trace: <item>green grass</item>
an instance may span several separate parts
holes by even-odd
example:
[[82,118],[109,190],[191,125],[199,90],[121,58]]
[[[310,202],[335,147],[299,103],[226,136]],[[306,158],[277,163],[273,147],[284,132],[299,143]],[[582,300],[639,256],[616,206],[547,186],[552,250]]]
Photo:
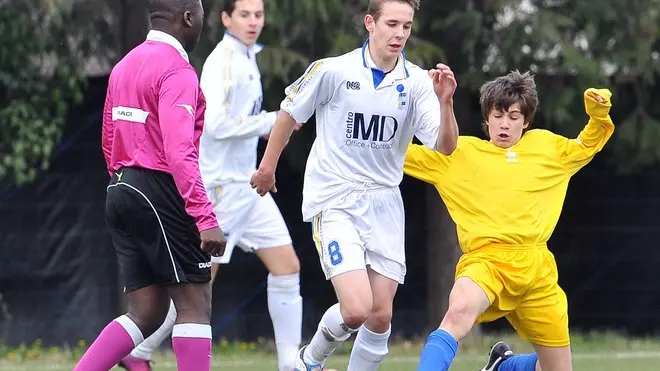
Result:
[[[660,339],[627,339],[611,334],[593,334],[587,335],[573,336],[573,345],[574,369],[580,371],[615,371],[623,370],[646,371],[657,371],[660,363]],[[70,371],[85,348],[85,343],[71,349],[51,348],[42,348],[38,342],[32,345],[11,349],[0,347],[0,371]],[[222,340],[216,347],[213,361],[214,369],[226,371],[248,370],[253,371],[274,371],[277,367],[276,360],[272,353],[272,345],[265,341],[253,343],[231,343]],[[483,366],[490,345],[501,338],[510,343],[516,352],[527,352],[532,349],[529,345],[510,335],[500,337],[488,336],[470,338],[463,342],[459,354],[451,369],[453,371],[478,371]],[[399,342],[391,346],[391,351],[379,370],[384,371],[415,370],[422,342]],[[177,368],[173,356],[169,351],[155,354],[154,371],[173,371]],[[326,367],[345,370],[351,343],[346,343],[331,359]]]

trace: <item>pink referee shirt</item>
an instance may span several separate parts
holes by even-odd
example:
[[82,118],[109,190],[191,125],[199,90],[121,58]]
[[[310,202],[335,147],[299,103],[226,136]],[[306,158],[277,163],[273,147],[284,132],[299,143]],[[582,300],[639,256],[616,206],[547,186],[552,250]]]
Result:
[[217,227],[218,223],[202,182],[198,160],[199,141],[203,128],[203,121],[206,104],[196,72],[189,62],[187,54],[178,40],[167,33],[151,30],[145,41],[127,54],[112,70],[109,81],[103,115],[102,146],[110,176],[123,167],[136,167],[160,171],[171,174],[184,201],[187,213],[194,218],[200,232]]

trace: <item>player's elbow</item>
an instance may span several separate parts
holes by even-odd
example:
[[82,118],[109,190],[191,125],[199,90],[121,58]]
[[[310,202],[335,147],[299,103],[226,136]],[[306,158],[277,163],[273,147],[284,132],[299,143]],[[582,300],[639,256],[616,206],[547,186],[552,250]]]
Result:
[[278,113],[278,114],[276,118],[274,126],[283,126],[289,128],[289,127],[293,128],[296,125],[297,121],[293,118],[292,114],[288,112],[283,109],[281,109]]
[[217,139],[224,139],[228,135],[229,129],[234,121],[238,123],[241,119],[237,117],[233,117],[229,115],[225,112],[219,112],[216,110],[207,110],[204,120],[204,131],[211,136]]
[[436,150],[444,155],[448,156],[452,154],[455,150],[457,148],[457,144],[456,141],[439,141],[436,145]]
[[165,154],[165,157],[170,168],[185,168],[189,162],[197,160],[197,150],[191,140],[178,143],[166,143],[164,150]]
[[457,147],[458,138],[458,134],[456,131],[448,132],[443,132],[441,131],[438,135],[436,142],[435,150],[447,156],[451,155]]

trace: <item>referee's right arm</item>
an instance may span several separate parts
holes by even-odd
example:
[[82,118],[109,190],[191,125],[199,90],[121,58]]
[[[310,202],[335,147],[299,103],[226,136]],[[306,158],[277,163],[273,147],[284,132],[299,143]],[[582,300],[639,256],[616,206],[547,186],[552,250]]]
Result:
[[158,116],[166,159],[179,192],[184,200],[187,213],[194,218],[200,232],[218,227],[218,223],[207,195],[203,184],[199,167],[198,151],[194,143],[196,112],[199,96],[198,82],[196,72],[191,68],[181,68],[171,72],[163,78],[160,88],[158,108]]

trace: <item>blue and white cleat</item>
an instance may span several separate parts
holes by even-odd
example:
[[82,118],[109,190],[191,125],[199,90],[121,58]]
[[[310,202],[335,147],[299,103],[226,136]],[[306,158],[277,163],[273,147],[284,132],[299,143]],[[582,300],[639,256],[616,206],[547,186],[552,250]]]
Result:
[[296,358],[295,367],[293,371],[324,371],[324,363],[321,363],[309,365],[305,363],[303,359],[303,355],[307,345],[305,345],[300,349]]
[[500,341],[495,344],[491,349],[489,353],[489,358],[487,363],[485,367],[480,371],[497,371],[500,364],[505,360],[513,356],[514,354],[510,347],[504,342]]

